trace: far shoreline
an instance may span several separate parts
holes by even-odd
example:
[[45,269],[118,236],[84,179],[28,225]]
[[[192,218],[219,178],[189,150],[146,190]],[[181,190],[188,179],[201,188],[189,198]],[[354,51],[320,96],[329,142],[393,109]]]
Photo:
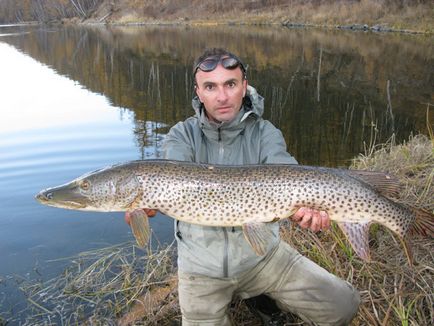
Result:
[[242,0],[228,4],[219,1],[205,0],[194,0],[182,3],[178,0],[167,0],[163,2],[123,0],[110,1],[106,0],[94,0],[92,6],[80,8],[74,7],[74,2],[64,2],[60,7],[63,11],[54,5],[47,5],[42,13],[35,8],[10,0],[4,0],[0,6],[0,21],[6,23],[14,23],[32,21],[37,21],[47,25],[60,24],[84,25],[93,24],[136,26],[142,25],[203,26],[223,25],[236,26],[240,25],[247,26],[253,25],[270,26],[281,25],[291,28],[311,28],[400,33],[433,35],[434,29],[433,2],[428,0],[403,2],[398,0],[384,1],[369,0],[357,1],[338,1],[334,0],[320,1],[274,1]]
[[186,20],[172,20],[124,21],[120,20],[106,21],[99,21],[92,19],[81,20],[76,18],[45,22],[40,22],[34,21],[15,23],[0,24],[0,28],[10,27],[31,26],[57,26],[55,25],[76,26],[192,26],[196,27],[229,26],[278,26],[285,27],[289,29],[312,29],[335,30],[361,32],[386,33],[391,33],[417,35],[425,35],[429,36],[434,34],[434,32],[429,30],[422,31],[405,28],[394,28],[390,27],[386,24],[379,23],[374,25],[362,24],[352,23],[354,24],[336,25],[292,22],[288,21],[279,22],[261,21],[246,21],[236,22],[229,20],[220,21]]

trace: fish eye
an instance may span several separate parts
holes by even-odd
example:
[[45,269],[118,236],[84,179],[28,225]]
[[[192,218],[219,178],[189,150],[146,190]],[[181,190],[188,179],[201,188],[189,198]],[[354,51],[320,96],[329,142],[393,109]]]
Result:
[[79,184],[81,185],[79,185],[81,189],[85,191],[89,190],[90,186],[90,182],[88,180],[84,180]]

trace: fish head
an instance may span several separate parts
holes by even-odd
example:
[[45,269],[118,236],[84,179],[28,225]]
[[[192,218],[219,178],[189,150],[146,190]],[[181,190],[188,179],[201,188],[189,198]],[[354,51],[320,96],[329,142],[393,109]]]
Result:
[[50,188],[43,190],[36,195],[36,200],[45,205],[75,210],[98,211],[124,211],[131,207],[136,199],[142,194],[139,180],[134,173],[121,167],[109,167],[86,174],[66,184]]

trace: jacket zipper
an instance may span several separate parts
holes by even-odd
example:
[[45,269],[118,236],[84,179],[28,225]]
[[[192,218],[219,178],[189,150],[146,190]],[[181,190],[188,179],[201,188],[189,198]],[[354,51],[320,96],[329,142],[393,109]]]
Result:
[[221,133],[221,129],[219,126],[218,131],[218,139],[219,147],[218,158],[218,162],[219,164],[223,164],[224,154],[224,146],[222,140]]
[[[227,278],[228,276],[228,256],[229,246],[228,233],[227,228],[223,227],[224,240],[224,244],[223,251],[224,249],[223,256],[223,277]],[[222,140],[221,133],[221,129],[219,126],[218,131],[218,139],[219,147],[218,158],[218,162],[219,164],[223,164],[224,152],[224,146]]]

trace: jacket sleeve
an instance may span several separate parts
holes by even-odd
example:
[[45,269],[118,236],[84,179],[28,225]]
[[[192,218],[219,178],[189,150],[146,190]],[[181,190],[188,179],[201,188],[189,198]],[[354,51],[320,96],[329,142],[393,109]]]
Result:
[[268,121],[264,121],[264,123],[261,140],[261,149],[260,160],[261,164],[298,164],[295,158],[288,153],[285,141],[282,134],[280,130],[275,127],[272,123]]
[[193,145],[186,126],[184,122],[179,122],[171,128],[164,141],[163,146],[163,157],[164,159],[184,161],[193,162],[194,160]]

